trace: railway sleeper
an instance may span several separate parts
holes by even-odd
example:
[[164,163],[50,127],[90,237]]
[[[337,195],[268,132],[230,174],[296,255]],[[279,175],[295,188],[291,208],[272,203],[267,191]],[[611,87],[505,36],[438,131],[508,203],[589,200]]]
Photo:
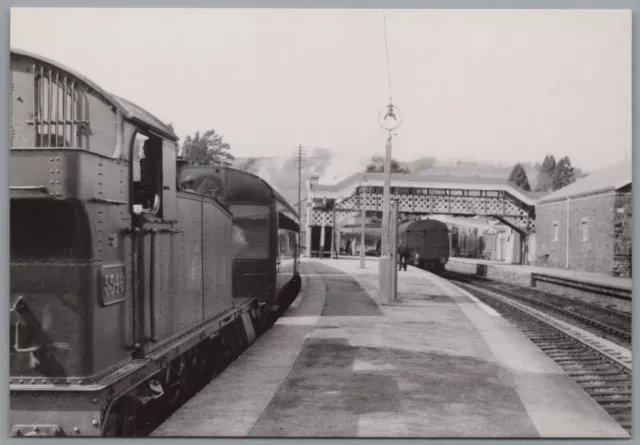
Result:
[[593,398],[597,401],[596,397],[601,396],[631,396],[631,390],[622,390],[605,387],[600,390],[594,388],[585,391]]
[[631,403],[611,404],[604,404],[600,403],[601,406],[610,414],[614,413],[619,414],[626,414],[632,407]]
[[596,373],[601,370],[604,371],[610,368],[612,366],[605,364],[600,365],[602,366],[588,364],[578,365],[580,364],[572,365],[566,364],[562,366],[565,372],[581,370],[587,370],[592,373]]
[[577,366],[598,364],[602,363],[602,359],[598,358],[593,358],[589,359],[569,357],[570,358],[555,359],[556,362],[563,365],[567,365],[571,366],[572,365]]
[[592,383],[588,384],[582,384],[581,382],[581,386],[586,389],[598,388],[607,387],[626,387],[624,388],[630,387],[630,385],[629,381],[605,381],[601,384]]
[[573,377],[578,382],[602,381],[609,382],[624,382],[629,383],[629,376],[617,375],[615,376],[605,376],[601,377],[595,376],[591,377],[587,376],[583,376]]
[[546,355],[548,355],[555,360],[556,359],[561,360],[565,358],[570,358],[576,360],[590,359],[593,358],[593,354],[585,352],[586,353],[573,354],[569,355],[565,353],[560,353],[554,354],[550,353]]

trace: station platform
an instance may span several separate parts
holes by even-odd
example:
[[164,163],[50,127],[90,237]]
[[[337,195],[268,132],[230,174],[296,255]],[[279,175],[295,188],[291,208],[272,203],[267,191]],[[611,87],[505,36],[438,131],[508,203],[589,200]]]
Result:
[[228,368],[155,431],[151,436],[260,437],[461,437],[564,438],[568,437],[625,438],[629,435],[547,356],[495,311],[442,278],[412,267],[398,274],[398,301],[385,306],[376,303],[378,261],[367,261],[363,270],[356,259],[320,260],[305,259],[302,263],[303,290],[283,317]]
[[632,287],[632,278],[620,277],[616,277],[602,273],[593,273],[546,267],[527,265],[506,264],[502,262],[479,259],[460,258],[456,257],[450,257],[446,267],[447,269],[455,272],[474,273],[478,270],[478,266],[485,266],[483,272],[488,278],[497,279],[503,279],[514,284],[528,285],[532,273],[543,274],[600,285],[611,286],[626,290],[631,291]]

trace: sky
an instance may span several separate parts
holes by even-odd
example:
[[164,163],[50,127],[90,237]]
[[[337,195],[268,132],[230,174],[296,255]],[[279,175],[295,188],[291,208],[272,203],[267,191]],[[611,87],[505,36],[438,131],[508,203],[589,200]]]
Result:
[[341,159],[383,154],[387,132],[378,125],[378,112],[390,102],[389,73],[393,103],[401,109],[405,118],[393,139],[393,156],[402,161],[428,156],[507,162],[541,162],[547,152],[557,157],[569,156],[574,166],[590,170],[631,156],[631,12],[625,11],[529,10],[385,10],[389,65],[386,55],[383,10],[301,9],[183,9],[11,8],[11,45],[49,57],[82,73],[108,91],[131,100],[174,127],[179,137],[210,129],[222,134],[235,156],[290,156],[300,143],[309,150],[319,146],[340,153]]

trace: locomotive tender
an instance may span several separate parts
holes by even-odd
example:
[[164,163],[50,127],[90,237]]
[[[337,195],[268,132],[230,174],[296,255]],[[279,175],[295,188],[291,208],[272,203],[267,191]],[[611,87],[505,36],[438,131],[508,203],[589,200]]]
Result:
[[[10,411],[11,435],[56,436],[136,435],[146,415],[182,401],[204,384],[254,341],[296,296],[300,288],[297,245],[298,215],[262,179],[226,168],[191,169],[177,158],[177,138],[172,129],[133,103],[110,94],[85,77],[53,61],[12,48],[11,63],[10,302],[11,306]],[[213,190],[201,186],[206,179],[224,185]]]

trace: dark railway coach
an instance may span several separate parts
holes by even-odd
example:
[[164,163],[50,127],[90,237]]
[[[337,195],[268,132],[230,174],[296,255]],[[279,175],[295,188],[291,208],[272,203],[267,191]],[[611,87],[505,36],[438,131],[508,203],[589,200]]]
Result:
[[442,272],[450,256],[450,242],[449,231],[447,225],[437,220],[427,219],[403,223],[398,227],[399,239],[400,242],[405,242],[415,260],[417,254],[417,262],[416,266],[434,272]]
[[235,298],[257,298],[276,313],[287,307],[298,293],[301,283],[298,268],[298,247],[299,221],[297,213],[277,191],[266,182],[253,174],[227,167],[190,167],[183,167],[179,174],[179,182],[184,186],[195,190],[200,193],[217,196],[228,205],[233,215],[233,248],[234,248],[232,293]]
[[[264,182],[259,190],[257,178],[234,181],[236,172],[228,172],[226,197],[197,191],[177,180],[181,164],[176,158],[177,138],[171,129],[136,105],[108,93],[89,80],[55,62],[17,50],[11,50],[10,308],[11,312],[10,413],[11,435],[54,436],[136,435],[144,429],[145,419],[183,401],[239,355],[273,320],[279,289],[289,282],[298,290],[294,234],[298,229],[296,216]],[[276,237],[264,237],[265,224]],[[245,187],[250,200],[240,203]],[[244,276],[234,280],[231,268]],[[244,247],[233,238],[246,239]]]

